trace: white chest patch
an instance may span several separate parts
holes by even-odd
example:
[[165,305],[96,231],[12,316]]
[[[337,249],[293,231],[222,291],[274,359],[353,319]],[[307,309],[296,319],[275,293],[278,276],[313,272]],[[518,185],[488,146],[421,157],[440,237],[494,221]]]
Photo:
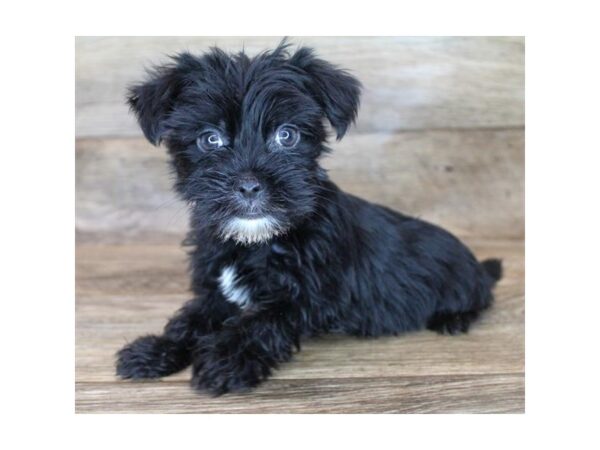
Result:
[[220,289],[225,298],[230,302],[238,305],[242,308],[248,306],[250,299],[250,292],[244,287],[239,285],[239,282],[235,266],[227,266],[223,268],[218,280],[219,282]]

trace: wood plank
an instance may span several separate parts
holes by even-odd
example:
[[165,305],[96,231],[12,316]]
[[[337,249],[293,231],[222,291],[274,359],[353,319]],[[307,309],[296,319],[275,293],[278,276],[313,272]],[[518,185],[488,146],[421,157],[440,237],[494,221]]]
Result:
[[168,244],[78,245],[76,259],[76,408],[78,412],[522,412],[524,391],[524,249],[522,241],[471,239],[467,243],[479,258],[494,256],[504,259],[505,274],[496,291],[496,303],[466,335],[454,337],[442,336],[426,331],[399,336],[376,339],[358,339],[336,336],[307,340],[291,362],[282,366],[269,381],[251,394],[226,396],[216,399],[192,392],[188,386],[189,370],[157,382],[133,383],[117,381],[114,374],[114,353],[127,342],[142,334],[160,332],[165,320],[188,298],[184,251],[174,242]]
[[[414,132],[364,134],[351,136],[333,146],[335,151],[323,161],[333,180],[346,190],[364,198],[440,224],[458,235],[497,238],[518,238],[524,235],[524,131],[520,129],[502,130],[433,130]],[[156,149],[142,139],[79,139],[76,144],[76,225],[80,240],[97,241],[109,237],[121,242],[139,239],[172,241],[174,236],[180,237],[187,228],[187,215],[185,207],[172,193],[165,149]]]
[[76,383],[76,412],[137,413],[375,413],[524,413],[524,378],[522,374],[495,374],[486,376],[400,377],[355,378],[351,379],[274,380],[250,393],[212,398],[205,394],[195,394],[184,381],[123,383]]
[[[299,37],[290,39],[295,44],[314,46],[322,57],[349,70],[363,82],[365,88],[358,122],[354,132],[392,131],[433,128],[518,127],[524,126],[524,39],[500,37]],[[186,50],[199,53],[214,45],[236,52],[243,48],[250,54],[274,47],[281,39],[277,37],[78,37],[76,41],[76,133],[77,137],[142,136],[133,117],[128,111],[124,99],[127,86],[144,78],[144,67],[167,61],[167,55]]]

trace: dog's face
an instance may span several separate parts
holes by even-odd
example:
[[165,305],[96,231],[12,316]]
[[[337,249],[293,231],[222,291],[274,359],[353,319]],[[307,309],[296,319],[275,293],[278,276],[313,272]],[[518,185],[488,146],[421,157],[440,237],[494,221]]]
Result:
[[198,57],[185,53],[175,56],[173,64],[155,69],[148,81],[131,88],[129,102],[147,138],[157,146],[163,140],[169,149],[177,178],[176,191],[193,206],[193,212],[211,232],[225,240],[231,239],[247,245],[264,241],[295,226],[313,214],[319,195],[319,182],[326,174],[318,165],[318,158],[325,151],[326,131],[324,119],[329,121],[340,139],[354,119],[358,108],[360,83],[345,72],[314,56],[310,49],[302,48],[290,55],[283,44],[275,50],[250,59],[243,53],[229,55],[217,49]]

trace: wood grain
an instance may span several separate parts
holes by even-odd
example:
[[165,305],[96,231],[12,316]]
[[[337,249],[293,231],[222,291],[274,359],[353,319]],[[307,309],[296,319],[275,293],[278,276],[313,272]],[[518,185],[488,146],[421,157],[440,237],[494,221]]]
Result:
[[142,334],[159,332],[167,318],[188,298],[185,253],[176,243],[113,245],[82,243],[77,247],[76,360],[76,411],[81,412],[293,412],[301,413],[332,412],[360,413],[371,412],[522,412],[524,407],[524,259],[522,242],[514,240],[469,239],[467,243],[480,258],[494,256],[503,258],[506,272],[496,291],[496,302],[466,336],[448,337],[425,331],[402,336],[376,339],[357,339],[339,336],[330,336],[306,341],[291,363],[282,365],[273,378],[252,393],[214,398],[192,392],[188,384],[189,370],[156,382],[131,383],[117,380],[114,375],[114,353],[126,342]]
[[[432,130],[419,132],[377,133],[350,136],[333,146],[335,151],[323,161],[332,178],[342,188],[361,197],[437,223],[460,235],[485,237],[514,238],[522,237],[524,232],[524,132],[521,128],[504,130]],[[187,227],[186,207],[177,200],[171,190],[171,182],[165,149],[156,149],[141,139],[79,139],[76,145],[76,225],[80,238],[95,241],[109,237],[124,241],[140,239],[169,239],[168,235],[182,234]]]
[[[524,123],[524,38],[499,37],[291,37],[293,44],[305,44],[316,48],[320,56],[349,70],[365,84],[361,109],[355,133],[440,128],[522,127]],[[274,47],[282,38],[273,37],[78,37],[76,43],[76,136],[84,137],[142,136],[125,104],[126,86],[144,78],[144,67],[167,61],[167,55],[184,50],[201,53],[214,44],[232,52],[245,48],[250,55]]]
[[203,394],[193,394],[185,381],[124,383],[81,383],[77,385],[77,412],[136,413],[345,413],[522,413],[524,378],[522,374],[495,375],[459,376],[390,377],[312,380],[272,380],[251,393],[232,395],[215,399]]

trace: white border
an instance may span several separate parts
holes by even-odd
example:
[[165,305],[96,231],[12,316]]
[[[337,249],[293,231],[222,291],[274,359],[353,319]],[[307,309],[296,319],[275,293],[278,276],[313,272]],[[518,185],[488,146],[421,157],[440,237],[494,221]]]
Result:
[[[374,448],[391,446],[401,448],[518,448],[549,445],[583,449],[598,441],[595,431],[598,397],[598,296],[595,276],[598,269],[598,191],[599,117],[597,17],[588,2],[423,2],[398,3],[374,0],[354,6],[346,2],[225,2],[209,9],[206,2],[43,2],[5,6],[3,35],[2,110],[4,164],[2,178],[3,342],[2,402],[6,416],[2,438],[5,448],[54,445],[96,448],[259,447]],[[527,35],[527,414],[523,416],[169,416],[73,416],[73,294],[74,158],[73,35],[129,35],[285,35]]]

